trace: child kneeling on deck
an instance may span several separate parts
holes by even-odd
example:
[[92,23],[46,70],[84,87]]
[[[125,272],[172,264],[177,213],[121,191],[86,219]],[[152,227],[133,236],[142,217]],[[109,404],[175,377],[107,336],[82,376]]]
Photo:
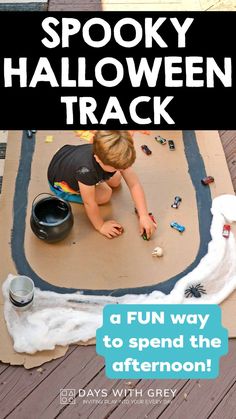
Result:
[[136,156],[133,140],[128,131],[108,131],[97,131],[94,137],[93,144],[73,145],[65,145],[56,153],[50,163],[48,170],[48,177],[50,188],[58,197],[72,202],[83,203],[88,217],[96,230],[108,238],[113,238],[122,234],[123,228],[119,223],[113,220],[104,221],[99,210],[99,205],[107,203],[110,199],[112,194],[112,188],[119,187],[122,176],[128,186],[132,197],[139,215],[140,234],[146,233],[148,239],[155,231],[156,226],[149,217],[146,202],[144,191],[135,172],[131,167],[135,160]]

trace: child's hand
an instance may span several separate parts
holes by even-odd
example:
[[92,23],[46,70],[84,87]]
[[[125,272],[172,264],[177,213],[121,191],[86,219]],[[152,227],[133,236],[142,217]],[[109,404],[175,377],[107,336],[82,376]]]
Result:
[[113,220],[109,220],[109,221],[104,222],[102,226],[99,231],[102,234],[108,238],[111,239],[115,237],[120,236],[123,232],[123,228],[120,224]]
[[150,238],[154,232],[157,227],[156,223],[155,223],[150,219],[149,215],[144,215],[139,218],[140,229],[140,233],[141,235],[145,232],[144,231],[146,232],[147,239],[151,239]]

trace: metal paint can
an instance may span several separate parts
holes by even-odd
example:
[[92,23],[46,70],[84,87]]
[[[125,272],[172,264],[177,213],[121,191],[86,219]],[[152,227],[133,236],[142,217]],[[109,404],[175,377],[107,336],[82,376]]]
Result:
[[26,276],[21,275],[17,276],[11,281],[9,291],[9,297],[10,301],[14,307],[16,309],[22,311],[29,309],[32,306],[34,297],[34,283],[31,278],[30,278]]

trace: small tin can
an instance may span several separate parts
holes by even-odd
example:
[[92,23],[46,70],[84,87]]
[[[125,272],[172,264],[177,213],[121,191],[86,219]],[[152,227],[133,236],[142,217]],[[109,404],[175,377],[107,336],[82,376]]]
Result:
[[32,306],[34,297],[34,283],[30,277],[20,275],[18,276],[17,276],[11,281],[9,291],[9,297],[10,301],[15,309],[18,310],[23,311],[28,309]]
[[206,177],[202,179],[201,178],[201,182],[203,185],[207,185],[214,182],[214,177],[210,176],[208,176]]

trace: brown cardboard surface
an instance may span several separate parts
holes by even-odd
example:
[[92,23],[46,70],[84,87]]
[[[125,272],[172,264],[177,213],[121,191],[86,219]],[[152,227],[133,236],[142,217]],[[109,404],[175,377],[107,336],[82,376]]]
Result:
[[[195,259],[199,244],[198,219],[195,198],[195,192],[189,174],[180,131],[151,131],[149,136],[139,133],[134,136],[137,152],[137,160],[135,167],[145,189],[149,210],[152,211],[158,222],[158,231],[148,243],[139,238],[137,219],[129,193],[125,184],[115,192],[111,202],[101,209],[105,218],[115,218],[125,227],[125,234],[121,237],[111,241],[98,234],[90,224],[86,217],[83,206],[73,204],[75,224],[71,234],[62,242],[51,245],[42,242],[33,235],[29,226],[32,199],[39,193],[49,191],[46,174],[49,161],[57,149],[67,143],[78,144],[82,142],[72,131],[37,132],[36,150],[34,154],[29,189],[29,202],[27,214],[27,225],[25,237],[25,252],[28,260],[34,271],[48,282],[58,286],[95,289],[108,289],[143,286],[158,283],[180,272]],[[3,282],[9,273],[16,273],[10,250],[12,219],[12,206],[14,194],[15,181],[19,160],[21,132],[10,132],[9,137],[3,188],[0,210],[0,233],[1,248],[0,259],[0,281]],[[214,131],[196,133],[200,151],[204,161],[207,173],[215,177],[216,181],[211,187],[212,197],[225,193],[234,193],[218,133]],[[52,359],[62,356],[68,348],[57,348],[53,351],[47,351],[33,355],[17,354],[12,348],[12,341],[8,334],[2,314],[0,324],[1,341],[0,350],[0,360],[14,364],[23,364],[28,368],[34,367]],[[228,327],[231,338],[236,336],[236,328],[232,320],[232,311],[235,306],[236,293],[234,293],[222,304],[224,325]],[[170,152],[167,145],[162,146],[153,139],[158,134],[175,141],[176,151]],[[169,223],[175,220],[187,226],[185,234],[181,235],[169,227]],[[158,245],[164,248],[164,258],[156,259],[151,257],[151,250]],[[184,200],[177,211],[170,207],[175,195],[180,195]],[[146,156],[140,149],[140,144],[147,144],[153,152],[152,156]],[[46,135],[53,135],[53,142],[45,143]]]
[[[55,285],[65,286],[74,288],[105,289],[124,288],[155,284],[182,271],[195,257],[199,244],[198,226],[196,222],[197,216],[195,197],[195,191],[188,175],[188,170],[184,152],[181,132],[167,132],[168,138],[173,138],[176,143],[176,151],[170,152],[167,145],[162,146],[155,141],[154,136],[158,134],[153,131],[152,135],[135,134],[134,138],[137,152],[137,160],[134,167],[143,185],[146,195],[149,209],[154,215],[158,222],[158,230],[154,237],[148,242],[143,241],[139,234],[137,217],[134,212],[134,205],[131,199],[129,191],[124,182],[119,190],[115,191],[110,204],[101,207],[104,218],[119,220],[126,232],[120,237],[111,241],[105,238],[95,231],[87,218],[83,206],[74,204],[73,209],[75,220],[74,229],[65,241],[55,244],[46,244],[35,237],[32,233],[29,222],[32,207],[28,205],[28,218],[25,245],[25,253],[28,261],[33,269],[42,278]],[[38,133],[32,168],[32,173],[29,190],[29,203],[40,192],[49,190],[46,177],[47,166],[54,152],[65,143],[81,143],[73,133],[54,132],[54,143],[45,143],[45,133]],[[177,218],[179,222],[191,226],[183,236],[172,230],[168,224]],[[188,205],[181,205],[178,211],[172,210],[171,205],[176,195],[180,195]],[[164,249],[165,258],[157,259],[151,257],[152,249],[159,245]],[[147,144],[152,151],[152,156],[146,156],[139,147],[143,144]],[[173,265],[173,253],[175,253],[175,262]],[[190,213],[189,206],[193,209]],[[190,240],[193,235],[195,240]]]
[[[18,161],[21,143],[20,141],[21,133],[11,131],[7,149],[6,163],[3,186],[0,201],[0,241],[1,245],[0,260],[0,283],[2,284],[9,272],[16,274],[14,264],[11,258],[10,243],[11,237],[12,215],[12,204],[15,186],[14,182],[19,161]],[[19,354],[14,351],[11,338],[8,333],[5,322],[3,312],[3,300],[2,293],[0,293],[0,334],[1,338],[0,347],[0,360],[5,363],[9,363],[13,365],[23,365],[27,368],[32,368],[40,365],[50,360],[62,357],[67,351],[68,347],[58,347],[53,351],[42,351],[41,353],[37,353],[37,356],[25,354]],[[16,138],[12,142],[11,138]]]

